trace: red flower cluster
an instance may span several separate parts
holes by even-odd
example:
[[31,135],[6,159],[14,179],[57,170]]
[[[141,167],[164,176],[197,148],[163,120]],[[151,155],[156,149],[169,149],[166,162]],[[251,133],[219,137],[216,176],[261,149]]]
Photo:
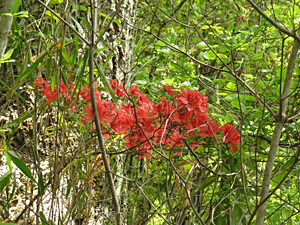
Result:
[[[101,92],[97,90],[97,84],[95,92],[98,116],[102,125],[102,131],[106,138],[110,138],[110,135],[119,134],[123,134],[126,142],[125,146],[128,148],[135,148],[141,159],[144,155],[149,158],[152,151],[152,146],[164,145],[167,149],[171,149],[176,146],[184,146],[186,138],[199,136],[204,137],[212,137],[215,141],[218,131],[222,130],[224,136],[222,141],[229,144],[231,151],[236,152],[238,147],[234,144],[240,142],[240,136],[234,127],[230,124],[226,124],[221,127],[206,114],[208,98],[197,90],[182,89],[178,92],[174,93],[172,86],[164,86],[163,88],[173,100],[169,102],[165,97],[161,97],[160,101],[156,104],[150,101],[147,95],[138,91],[139,87],[134,85],[126,92],[123,84],[118,84],[117,80],[112,80],[110,84],[115,93],[120,97],[131,97],[136,103],[136,108],[130,104],[122,104],[119,108],[111,102],[104,100],[100,100]],[[84,113],[81,118],[82,123],[86,123],[93,120],[93,111],[90,104],[91,100],[89,86],[81,88],[79,94],[83,101],[85,101]],[[36,87],[41,87],[49,105],[57,96],[56,87],[52,93],[50,85],[41,78],[36,79]],[[70,103],[73,106],[74,95],[72,100],[68,93],[68,88],[61,81],[60,92]],[[190,147],[201,147],[201,143],[195,140],[195,138],[189,138],[193,140],[189,143]],[[73,90],[75,86],[70,86],[69,89]],[[182,153],[177,152],[178,156]],[[74,96],[78,96],[77,92]]]
[[[45,97],[46,97],[48,105],[49,104],[50,104],[55,100],[53,99],[57,99],[57,87],[54,88],[54,91],[52,91],[51,84],[49,84],[41,77],[40,77],[35,80],[35,85],[33,85],[37,88],[42,88],[42,92]],[[63,81],[61,81],[60,84],[60,93],[64,99],[65,98],[68,102],[68,107],[75,112],[76,112],[74,100],[78,94],[79,93],[75,93],[71,98],[70,91],[74,90],[74,85],[70,85],[69,88],[65,85]]]
[[234,144],[236,143],[240,143],[240,136],[235,127],[230,124],[225,124],[221,129],[224,136],[223,137],[223,142],[225,143],[229,143],[230,145],[230,150],[236,153],[237,151],[238,150],[236,145]]

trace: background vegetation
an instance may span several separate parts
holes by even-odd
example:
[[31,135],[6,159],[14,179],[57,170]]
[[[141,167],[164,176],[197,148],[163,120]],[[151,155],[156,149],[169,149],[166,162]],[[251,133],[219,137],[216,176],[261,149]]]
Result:
[[[5,224],[232,224],[297,224],[300,220],[300,205],[299,130],[300,114],[298,50],[300,41],[299,30],[300,8],[298,1],[233,1],[185,0],[149,1],[117,0],[113,1],[75,0],[66,1],[60,0],[9,0],[0,2],[0,84],[0,143],[1,151],[0,204],[0,221]],[[201,148],[189,148],[191,140],[187,139],[182,147],[168,149],[164,146],[157,147],[149,159],[139,157],[135,148],[126,148],[123,134],[109,137],[101,135],[99,122],[85,126],[81,121],[86,103],[79,97],[75,98],[76,112],[71,110],[66,99],[59,94],[53,102],[48,102],[41,89],[35,87],[35,79],[41,77],[48,81],[52,92],[57,87],[74,85],[74,89],[67,91],[72,97],[84,87],[96,81],[102,99],[113,101],[115,105],[128,104],[129,98],[115,96],[108,83],[112,78],[123,82],[127,91],[131,85],[136,85],[155,103],[169,95],[162,85],[172,85],[176,93],[183,89],[197,90],[208,97],[208,115],[221,126],[227,123],[233,124],[241,135],[237,153],[230,152],[230,146],[222,142],[222,136],[216,136],[216,141],[206,137],[195,137]]]

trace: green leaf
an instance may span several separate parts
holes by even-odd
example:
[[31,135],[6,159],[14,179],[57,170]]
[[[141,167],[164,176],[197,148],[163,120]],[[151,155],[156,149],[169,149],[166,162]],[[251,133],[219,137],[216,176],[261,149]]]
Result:
[[254,171],[256,171],[256,170],[260,171],[258,167],[257,169],[256,167],[252,161],[246,161],[245,164],[246,166]]
[[123,27],[122,26],[119,20],[115,18],[114,17],[113,22],[115,22],[119,27]]
[[1,80],[0,79],[0,83],[6,87],[6,88],[10,89],[10,88],[6,83]]
[[[113,22],[115,22],[119,27],[123,27],[122,26],[119,20],[115,18],[114,17]],[[113,18],[109,16],[108,15],[103,13],[98,13],[101,15],[111,20]]]
[[[54,19],[55,19],[55,20],[58,24],[60,21],[60,20],[56,15],[52,14],[53,13],[48,10],[47,11],[46,9],[45,14]],[[55,13],[59,16],[61,15],[59,13]]]
[[29,15],[28,11],[19,11],[21,12],[14,13],[13,16],[16,17],[23,17],[28,18],[29,16]]
[[206,53],[207,59],[212,60],[213,60],[217,57],[216,56],[213,52],[214,51],[209,50],[208,52],[207,50],[207,55]]
[[232,223],[230,224],[234,225],[238,224],[239,218],[241,218],[241,217],[243,213],[243,212],[239,205],[237,203],[234,207],[234,208],[231,214],[231,221]]
[[83,29],[76,19],[75,19],[72,17],[71,17],[75,24],[77,28],[79,33],[82,34],[84,33]]
[[38,182],[39,195],[42,196],[44,195],[45,191],[45,186],[44,184],[42,171],[39,171]]
[[196,46],[200,48],[205,47],[207,47],[206,43],[202,41],[203,42],[199,42]]
[[263,52],[259,53],[249,58],[249,60],[256,60],[264,58],[263,57]]
[[14,49],[11,49],[9,50],[1,57],[0,62],[1,63],[4,61],[9,59],[13,53],[14,51]]
[[50,3],[54,5],[55,4],[62,4],[63,2],[63,0],[50,0]]
[[66,198],[67,199],[68,199],[71,189],[71,182],[69,179],[67,182]]
[[231,103],[233,107],[235,107],[239,109],[240,107],[240,106],[241,103],[241,107],[244,111],[245,109],[245,105],[241,102],[240,105],[239,103],[238,101],[232,101]]
[[10,158],[19,169],[29,178],[36,183],[37,183],[33,176],[32,175],[29,169],[25,164],[19,157],[8,151],[7,152],[10,157]]
[[111,51],[108,56],[103,66],[103,69],[105,69],[113,55],[113,51]]
[[9,203],[15,195],[15,193],[17,185],[15,172],[13,172],[12,175],[13,176],[12,185],[10,184],[10,188],[12,186],[12,188],[9,198],[7,199]]
[[10,170],[12,171],[13,167],[12,168],[11,160],[8,154],[7,144],[6,143],[5,139],[3,139],[4,153],[6,157],[6,160]]
[[226,122],[230,122],[230,120],[225,116],[221,114],[217,114],[213,113],[212,115],[215,117],[221,118],[225,120]]
[[138,85],[139,86],[143,86],[147,84],[148,82],[144,80],[137,80],[133,82],[135,83],[134,84]]
[[47,220],[43,212],[41,210],[39,213],[39,217],[40,215],[42,225],[46,225],[50,223],[47,222]]
[[63,58],[65,59],[67,63],[72,65],[72,62],[65,48],[63,48],[62,53]]
[[88,11],[88,10],[85,6],[81,5],[77,5],[77,9],[80,10],[84,11]]
[[0,194],[6,186],[7,186],[12,175],[12,171],[10,169],[9,171],[5,173],[5,174],[0,177]]
[[272,178],[272,182],[274,186],[278,184],[280,181],[281,183],[281,181],[284,177],[286,174],[286,172],[282,172],[284,173],[281,173]]
[[52,92],[54,91],[57,83],[57,74],[55,73],[52,74],[51,84],[51,88]]
[[163,47],[167,45],[165,43],[161,41],[157,41],[156,43],[156,47],[157,46]]
[[230,48],[229,48],[226,46],[219,46],[219,49],[225,52],[230,52],[231,51]]
[[219,204],[216,208],[215,213],[215,215],[213,219],[214,219],[214,224],[217,225],[223,225],[224,223],[222,217],[220,216],[221,210],[220,211],[220,206]]
[[255,100],[256,98],[254,96],[250,95],[246,95],[245,98],[247,101],[251,101],[251,102]]
[[23,79],[29,75],[32,76],[33,70],[36,69],[39,64],[40,63],[41,63],[44,58],[48,53],[49,52],[44,52],[46,53],[42,54],[42,56],[41,56],[30,66],[22,73],[18,75],[17,80],[19,82],[23,80]]
[[115,103],[117,102],[117,99],[115,93],[111,87],[104,73],[100,67],[95,59],[94,58],[94,62],[96,67],[101,80],[103,83],[106,89],[110,94],[112,98]]
[[76,74],[75,87],[72,94],[72,99],[75,94],[77,89],[78,90],[80,88],[80,84],[81,84],[83,77],[84,79],[84,74],[87,62],[87,61],[89,54],[89,49],[87,48],[84,55],[82,60],[82,64],[79,66],[81,67],[80,70],[77,70]]
[[122,39],[116,39],[115,41],[123,43],[127,43],[127,41]]
[[236,89],[236,84],[232,82],[228,82],[226,86],[227,88],[232,89]]
[[138,43],[134,51],[134,54],[138,54],[136,53],[140,52],[140,49],[144,41],[144,38],[141,38]]
[[84,23],[88,29],[86,29],[90,32],[91,31],[91,27],[90,23],[86,18],[82,17],[79,18],[84,22]]
[[228,94],[224,99],[227,101],[231,101],[238,98],[238,95],[236,94]]
[[214,175],[212,176],[208,177],[210,178],[205,179],[205,181],[201,184],[200,189],[204,189],[208,186],[215,182],[217,177]]
[[285,171],[287,169],[294,163],[295,159],[293,156],[292,158],[291,158],[281,167],[281,171]]
[[14,13],[16,13],[17,12],[19,7],[21,3],[21,0],[15,0],[11,8],[11,12]]
[[183,164],[184,169],[186,172],[190,170],[193,166],[193,165],[189,163],[184,165]]
[[33,108],[32,110],[23,114],[18,118],[4,125],[2,128],[7,128],[16,124],[20,122],[22,122],[29,118],[33,116],[33,110],[34,112]]
[[153,189],[151,190],[156,191],[158,190],[154,187],[150,185],[145,185],[144,184],[143,189]]

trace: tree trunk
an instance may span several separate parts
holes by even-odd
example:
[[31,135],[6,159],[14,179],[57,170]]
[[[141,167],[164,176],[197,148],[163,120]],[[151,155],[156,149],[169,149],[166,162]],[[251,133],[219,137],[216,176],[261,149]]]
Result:
[[[127,25],[127,23],[134,24],[135,18],[136,5],[135,1],[131,0],[119,0],[110,4],[112,5],[106,5],[104,13],[119,21],[122,26],[120,27],[117,23],[108,21],[104,18],[100,23],[102,27],[99,27],[99,29],[109,26],[107,30],[107,34],[103,34],[103,39],[109,47],[108,51],[103,51],[102,55],[104,60],[103,61],[107,60],[109,54],[113,49],[113,54],[108,67],[106,67],[105,71],[108,77],[116,79],[127,84],[127,86],[130,85],[131,77],[131,71],[133,60],[133,49],[131,43],[133,39],[133,32],[132,28]],[[120,40],[124,41],[120,46]]]
[[[105,4],[99,5],[100,9],[99,11],[116,20],[108,19],[102,16],[100,17],[99,26],[94,29],[104,30],[105,32],[102,37],[102,40],[98,46],[98,49],[107,46],[109,47],[101,53],[101,58],[99,61],[102,67],[107,63],[107,65],[104,69],[104,73],[108,80],[112,78],[124,83],[126,88],[130,86],[132,76],[131,71],[133,60],[133,49],[132,45],[133,35],[133,31],[131,27],[126,24],[134,24],[136,7],[136,2],[132,0],[119,0],[115,1],[106,1]],[[120,216],[123,224],[126,224],[127,206],[127,200],[126,193],[124,192],[122,183],[126,181],[117,176],[114,176],[115,180],[116,196],[117,194],[118,201],[121,207],[121,214]],[[115,166],[114,172],[118,175],[124,176],[124,165],[125,155],[119,155],[115,157],[114,156]],[[99,208],[108,210],[106,203],[99,205]],[[120,22],[121,26],[117,23]],[[109,215],[110,218],[113,215]],[[112,221],[112,218],[108,219]]]
[[295,64],[296,59],[300,44],[296,39],[294,42],[289,61],[287,71],[283,92],[280,101],[280,111],[276,120],[275,128],[273,134],[269,153],[264,174],[262,189],[261,193],[260,206],[257,213],[256,225],[263,225],[264,223],[265,213],[267,205],[267,201],[266,197],[268,196],[272,174],[272,170],[278,147],[284,123],[286,117],[286,113],[288,104],[288,98],[290,90],[290,86],[292,81]]
[[0,0],[0,15],[1,13],[0,20],[0,25],[1,23],[0,30],[0,59],[4,54],[7,46],[8,38],[10,34],[11,27],[13,19],[13,16],[7,15],[2,15],[5,13],[11,13],[11,8],[15,0]]

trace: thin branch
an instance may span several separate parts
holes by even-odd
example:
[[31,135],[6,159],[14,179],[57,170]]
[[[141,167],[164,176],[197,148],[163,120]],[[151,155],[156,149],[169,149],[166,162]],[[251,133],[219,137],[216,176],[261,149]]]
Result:
[[296,158],[295,160],[289,169],[286,173],[284,177],[282,179],[270,193],[259,203],[253,212],[250,219],[248,223],[248,225],[251,225],[251,223],[256,213],[262,205],[266,203],[267,201],[276,191],[283,183],[289,175],[294,168],[295,166],[299,161],[300,150],[299,150],[296,156]]
[[289,118],[285,121],[289,122],[296,118],[298,118],[300,115],[300,111],[299,113],[300,109],[299,109],[295,112],[297,113],[293,113],[291,116],[290,114]]
[[[121,225],[121,219],[120,206],[118,200],[113,178],[112,176],[110,167],[106,150],[101,130],[100,123],[98,115],[96,102],[95,98],[94,77],[94,60],[93,62],[94,55],[95,35],[96,34],[92,33],[91,38],[89,57],[89,72],[90,90],[92,106],[94,116],[94,120],[96,128],[96,131],[98,139],[100,151],[101,151],[104,164],[105,168],[106,176],[108,180],[113,203],[115,209],[115,213],[116,221],[117,225]],[[96,19],[95,14],[93,7],[94,6],[93,2],[95,1],[91,0],[91,21],[93,29],[95,30],[96,23]]]
[[274,26],[280,31],[292,37],[296,40],[300,42],[300,37],[296,34],[287,29],[280,25],[266,14],[264,12],[255,2],[251,0],[247,0],[258,13],[262,16]]
[[237,74],[231,70],[227,70],[218,68],[202,62],[189,54],[190,53],[185,52],[182,50],[173,45],[172,45],[168,42],[154,34],[153,32],[145,30],[145,29],[134,26],[136,25],[130,24],[128,22],[128,25],[139,30],[140,30],[153,36],[158,40],[159,40],[166,44],[170,49],[178,52],[185,55],[192,60],[197,63],[203,66],[208,67],[214,70],[227,73],[232,75],[233,76],[243,85],[250,91],[253,96],[257,98],[257,100],[263,104],[269,111],[274,118],[276,117],[276,115],[269,104],[267,104],[263,98],[245,82],[241,77],[237,76]]
[[76,33],[81,40],[85,42],[85,44],[90,45],[90,44],[76,29],[70,24],[55,12],[44,3],[40,0],[37,1],[41,4],[54,15],[58,18],[72,30]]
[[186,191],[187,194],[187,198],[196,216],[203,225],[205,225],[205,223],[195,207],[190,196],[189,191],[187,188],[185,179],[184,179],[175,167],[171,160],[163,151],[161,152],[156,149],[151,142],[148,136],[145,132],[142,126],[138,121],[138,120],[135,103],[134,102],[130,97],[129,99],[133,105],[134,109],[134,113],[136,121],[137,126],[138,125],[147,141],[152,149],[157,153],[168,161],[174,171],[181,181],[185,191]]
[[159,215],[167,224],[171,224],[161,213],[155,206],[151,201],[147,195],[146,195],[142,189],[137,183],[136,181],[133,181],[136,186],[145,198],[147,200],[151,206]]
[[[267,205],[267,200],[269,197],[269,191],[272,174],[272,171],[276,155],[277,150],[279,145],[284,123],[286,119],[286,114],[288,106],[288,98],[294,70],[296,60],[298,51],[300,46],[300,42],[294,39],[293,47],[290,56],[288,64],[286,76],[282,94],[280,100],[280,106],[281,110],[277,117],[275,117],[276,121],[275,128],[273,134],[267,161],[264,173],[263,183],[262,186],[260,204],[256,207],[257,213],[256,225],[263,225],[264,223],[265,213]],[[252,219],[255,213],[255,211],[252,215]],[[249,223],[250,225],[251,219]]]

